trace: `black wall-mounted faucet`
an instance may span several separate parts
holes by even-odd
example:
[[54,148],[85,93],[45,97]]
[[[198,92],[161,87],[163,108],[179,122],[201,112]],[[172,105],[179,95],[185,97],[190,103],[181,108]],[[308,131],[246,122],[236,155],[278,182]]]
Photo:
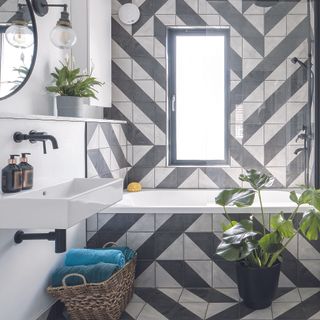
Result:
[[53,149],[58,149],[58,145],[57,141],[55,137],[51,135],[49,135],[45,132],[38,132],[33,130],[28,133],[30,134],[24,134],[20,132],[16,132],[13,137],[13,140],[17,143],[19,143],[28,139],[30,143],[42,142],[43,144],[43,151],[45,155],[47,153],[46,146],[46,142],[47,140],[51,141]]

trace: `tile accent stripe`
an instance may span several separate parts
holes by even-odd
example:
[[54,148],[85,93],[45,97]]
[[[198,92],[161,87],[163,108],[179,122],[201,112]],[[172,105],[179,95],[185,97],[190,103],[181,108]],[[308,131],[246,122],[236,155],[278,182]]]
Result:
[[166,81],[165,70],[161,64],[157,60],[151,56],[149,52],[145,49],[127,32],[122,27],[115,19],[112,19],[112,39],[119,44],[123,50],[124,50],[145,70],[161,87],[165,89],[166,85]]
[[164,110],[157,110],[157,116],[152,112],[152,108],[145,107],[144,101],[146,102],[151,106],[155,108],[159,109],[158,105],[131,79],[114,63],[112,63],[112,70],[113,74],[121,75],[121,79],[113,78],[113,82],[131,101],[135,103],[136,106],[140,108],[140,110],[144,113],[164,132],[166,131],[165,122],[166,124],[166,118]]
[[[244,122],[244,125],[249,124],[255,123],[261,125],[261,126],[267,122],[293,95],[306,84],[307,80],[307,75],[304,69],[300,68],[277,89],[257,110]],[[248,136],[244,136],[244,143],[248,141],[259,129],[258,127]]]
[[259,85],[264,82],[278,66],[289,57],[292,52],[308,37],[308,18],[305,18],[290,34],[286,36],[282,42],[263,59],[261,63],[260,63],[232,90],[231,94],[232,104],[231,103],[232,112],[235,107],[235,105],[239,104],[249,96]]
[[258,30],[230,3],[226,1],[208,1],[209,4],[233,27],[236,31],[240,33],[243,38],[250,43],[261,56],[264,56],[264,38],[262,34]]

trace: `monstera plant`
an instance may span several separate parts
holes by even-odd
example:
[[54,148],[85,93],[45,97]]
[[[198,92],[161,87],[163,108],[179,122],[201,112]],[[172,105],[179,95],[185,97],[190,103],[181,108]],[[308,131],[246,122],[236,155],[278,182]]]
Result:
[[[256,309],[268,307],[271,303],[278,285],[283,251],[299,232],[309,240],[317,240],[320,232],[320,191],[312,188],[303,188],[299,194],[292,190],[288,195],[293,204],[293,210],[289,213],[280,212],[276,214],[271,214],[270,223],[270,229],[268,216],[263,205],[263,189],[270,188],[274,181],[273,177],[254,170],[249,170],[244,174],[240,175],[239,179],[248,184],[250,188],[240,188],[224,190],[216,197],[216,203],[223,207],[225,215],[228,220],[228,224],[222,226],[223,230],[222,240],[217,249],[217,254],[226,260],[237,262],[237,273],[239,293],[247,306]],[[253,218],[234,220],[228,212],[228,207],[233,206],[240,208],[245,213],[245,207],[256,206],[262,217],[262,228],[256,230],[253,225]],[[302,218],[298,213],[303,212],[305,208]]]

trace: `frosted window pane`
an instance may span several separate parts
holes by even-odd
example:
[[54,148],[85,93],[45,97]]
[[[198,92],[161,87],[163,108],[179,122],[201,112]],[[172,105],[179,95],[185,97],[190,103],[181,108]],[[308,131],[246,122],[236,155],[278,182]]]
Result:
[[196,35],[176,36],[176,136],[177,160],[225,160],[225,44],[225,37],[218,35],[206,35],[202,36]]

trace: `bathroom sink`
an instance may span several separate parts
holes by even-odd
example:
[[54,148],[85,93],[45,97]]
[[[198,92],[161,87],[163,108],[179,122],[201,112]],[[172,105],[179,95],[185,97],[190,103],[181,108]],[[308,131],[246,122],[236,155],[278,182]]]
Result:
[[123,179],[86,179],[78,178],[66,182],[45,188],[23,192],[12,195],[4,195],[0,201],[0,229],[18,229],[22,228],[27,229],[67,229],[96,213],[114,204],[122,199],[123,191]]

